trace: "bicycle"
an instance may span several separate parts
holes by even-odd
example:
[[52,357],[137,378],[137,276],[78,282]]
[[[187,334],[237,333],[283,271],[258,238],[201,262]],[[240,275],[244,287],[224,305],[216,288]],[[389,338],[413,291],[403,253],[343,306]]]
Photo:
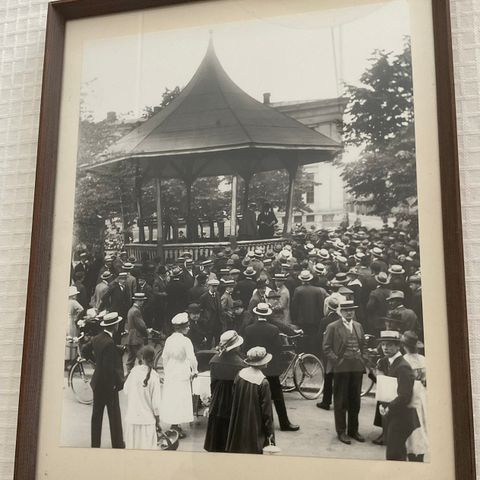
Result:
[[297,345],[296,344],[299,338],[303,337],[303,333],[291,336],[281,334],[285,341],[282,352],[282,357],[281,362],[287,364],[286,368],[280,376],[280,383],[284,392],[290,392],[296,390],[306,399],[313,400],[318,398],[321,394],[323,390],[325,375],[324,368],[320,360],[314,354],[300,352],[296,352]]
[[73,337],[67,336],[66,343],[74,344],[77,351],[77,357],[75,362],[69,370],[68,379],[68,385],[72,390],[75,397],[78,402],[87,405],[93,404],[93,392],[91,388],[90,383],[92,377],[95,369],[95,365],[93,361],[86,359],[82,356],[81,347],[82,340],[86,337],[83,331],[79,337]]
[[376,384],[376,378],[375,371],[378,360],[382,357],[378,350],[376,344],[376,337],[372,335],[367,334],[364,336],[367,347],[366,350],[366,361],[367,375],[363,376],[361,397],[368,395],[372,391]]

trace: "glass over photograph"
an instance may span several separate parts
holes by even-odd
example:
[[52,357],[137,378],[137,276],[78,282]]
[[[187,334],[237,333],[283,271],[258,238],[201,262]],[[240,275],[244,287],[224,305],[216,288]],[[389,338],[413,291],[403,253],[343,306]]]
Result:
[[68,309],[65,319],[64,385],[60,446],[259,454],[429,462],[426,402],[427,383],[418,220],[413,84],[408,0],[394,0],[347,8],[327,9],[301,14],[229,22],[89,40],[83,46],[80,111]]

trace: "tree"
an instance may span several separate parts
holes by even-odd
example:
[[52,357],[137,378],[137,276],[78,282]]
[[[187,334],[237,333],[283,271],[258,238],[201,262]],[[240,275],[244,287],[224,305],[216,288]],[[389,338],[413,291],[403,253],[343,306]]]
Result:
[[406,203],[409,198],[417,196],[416,181],[416,164],[414,130],[413,90],[410,41],[405,40],[404,50],[396,55],[383,51],[375,51],[370,61],[370,65],[360,78],[361,86],[346,85],[346,95],[349,100],[345,113],[346,120],[343,125],[343,136],[345,144],[361,147],[361,153],[356,161],[347,162],[339,160],[343,169],[342,176],[346,183],[349,193],[371,207],[373,213],[380,215],[389,215],[392,209]]

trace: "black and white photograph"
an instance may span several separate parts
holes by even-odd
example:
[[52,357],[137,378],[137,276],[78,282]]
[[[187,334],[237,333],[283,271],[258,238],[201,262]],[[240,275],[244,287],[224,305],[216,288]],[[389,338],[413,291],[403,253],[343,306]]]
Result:
[[423,311],[418,198],[415,126],[410,8],[408,0],[384,0],[362,5],[286,15],[217,22],[188,27],[95,38],[83,43],[72,243],[68,284],[68,309],[57,323],[65,332],[63,404],[59,444],[63,447],[256,454],[346,459],[430,462],[427,399],[427,344],[424,323],[436,321]]

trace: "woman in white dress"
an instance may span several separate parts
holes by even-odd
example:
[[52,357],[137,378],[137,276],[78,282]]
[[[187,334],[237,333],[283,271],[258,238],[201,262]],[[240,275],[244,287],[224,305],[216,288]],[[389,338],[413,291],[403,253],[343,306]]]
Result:
[[157,449],[157,432],[161,431],[160,424],[160,405],[161,401],[160,384],[160,380],[157,373],[153,368],[155,350],[150,346],[144,346],[138,354],[139,364],[132,369],[124,385],[124,392],[127,397],[127,412],[125,418],[126,429],[125,436],[126,448],[133,449]]
[[407,456],[409,461],[424,462],[424,457],[428,450],[428,441],[426,427],[426,368],[425,357],[418,353],[418,348],[423,347],[423,343],[419,342],[417,334],[412,331],[406,331],[403,335],[403,342],[405,350],[404,358],[411,366],[416,376],[415,380],[415,385],[412,398],[412,404],[415,406],[420,423],[420,427],[413,431],[406,443],[407,451]]
[[171,424],[171,428],[175,430],[179,433],[179,438],[185,438],[186,434],[180,426],[180,424],[194,422],[193,410],[191,380],[198,374],[197,370],[198,366],[192,343],[188,337],[186,336],[189,330],[189,321],[187,312],[183,312],[174,316],[172,320],[172,324],[174,332],[166,341],[162,356],[165,376],[163,385],[162,404],[162,421]]

